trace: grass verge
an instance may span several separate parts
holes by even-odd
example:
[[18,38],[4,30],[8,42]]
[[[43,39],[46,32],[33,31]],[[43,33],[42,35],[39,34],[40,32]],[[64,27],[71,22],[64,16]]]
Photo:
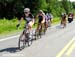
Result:
[[[8,20],[4,18],[5,19],[1,19],[0,22],[0,35],[5,35],[9,34],[7,35],[12,34],[17,32],[21,32],[23,29],[25,23],[23,19],[23,21],[18,29],[17,30],[16,26],[18,22],[17,18],[11,19],[13,20]],[[55,25],[59,23],[60,22],[60,18],[59,17],[55,17],[53,20],[53,25]],[[33,27],[34,27],[34,26],[33,25]],[[36,27],[36,26],[35,25],[35,27]]]

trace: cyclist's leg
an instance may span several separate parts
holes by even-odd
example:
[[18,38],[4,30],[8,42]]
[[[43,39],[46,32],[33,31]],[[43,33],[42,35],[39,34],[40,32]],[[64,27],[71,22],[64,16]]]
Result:
[[49,26],[50,28],[52,21],[51,19],[50,19],[48,20]]
[[66,26],[65,22],[64,24],[63,22],[63,28],[67,27]]
[[30,32],[32,27],[30,26],[28,26],[28,31]]
[[39,30],[39,26],[40,28],[41,23],[38,23],[36,31],[37,33]]
[[46,19],[44,23],[45,24],[42,24],[45,30],[46,29],[47,31],[48,25],[48,20]]
[[23,31],[19,38],[20,40],[24,40],[25,38],[25,30],[23,30]]
[[61,25],[60,23],[61,27],[63,24],[63,20],[61,20]]
[[32,21],[28,22],[26,26],[27,26],[27,29],[29,33],[30,33],[30,32],[32,28],[32,24],[31,26],[32,22],[30,22]]
[[42,24],[44,29],[47,30],[48,26],[48,20],[47,20]]
[[66,27],[66,20],[63,20],[63,28]]
[[66,27],[66,25],[67,21],[65,19],[64,27]]

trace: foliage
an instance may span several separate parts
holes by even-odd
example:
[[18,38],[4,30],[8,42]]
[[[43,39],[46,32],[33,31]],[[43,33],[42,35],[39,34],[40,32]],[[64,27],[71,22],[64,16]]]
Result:
[[[22,30],[23,30],[25,24],[24,19],[22,22],[19,28],[17,30],[16,24],[17,26],[18,20],[14,18],[15,19],[9,20],[8,20],[4,18],[5,19],[0,20],[0,35],[3,35],[4,33],[4,35],[12,33],[21,31]],[[60,18],[59,17],[55,17],[53,20],[53,24],[58,24],[59,21],[60,23]],[[38,25],[36,24],[36,25],[32,27],[34,28]]]
[[71,11],[75,9],[75,2],[71,2],[67,0],[60,0],[62,1],[54,0],[0,0],[0,18],[4,18],[4,17],[8,19],[12,19],[12,18],[16,17],[20,18],[23,12],[23,9],[26,7],[30,8],[32,13],[35,15],[38,11],[39,10],[41,9],[46,12],[50,12],[55,16],[61,16],[59,15],[63,12],[66,12],[67,14]]

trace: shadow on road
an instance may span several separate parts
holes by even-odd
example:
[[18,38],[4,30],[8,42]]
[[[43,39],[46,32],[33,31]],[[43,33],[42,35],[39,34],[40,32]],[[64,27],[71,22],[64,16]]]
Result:
[[57,28],[55,29],[63,29],[63,26],[62,28],[60,25],[55,27]]
[[0,52],[8,52],[12,53],[19,52],[20,51],[18,47],[10,47],[12,48],[7,48],[0,50]]

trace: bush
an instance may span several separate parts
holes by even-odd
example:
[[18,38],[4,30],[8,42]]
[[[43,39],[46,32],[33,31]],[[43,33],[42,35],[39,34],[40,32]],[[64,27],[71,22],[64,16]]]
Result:
[[[6,32],[11,32],[17,30],[16,25],[18,24],[18,20],[16,19],[8,20],[4,18],[5,19],[0,20],[0,34],[2,34]],[[23,29],[24,23],[25,22],[22,22],[22,26],[20,26],[19,30]]]

